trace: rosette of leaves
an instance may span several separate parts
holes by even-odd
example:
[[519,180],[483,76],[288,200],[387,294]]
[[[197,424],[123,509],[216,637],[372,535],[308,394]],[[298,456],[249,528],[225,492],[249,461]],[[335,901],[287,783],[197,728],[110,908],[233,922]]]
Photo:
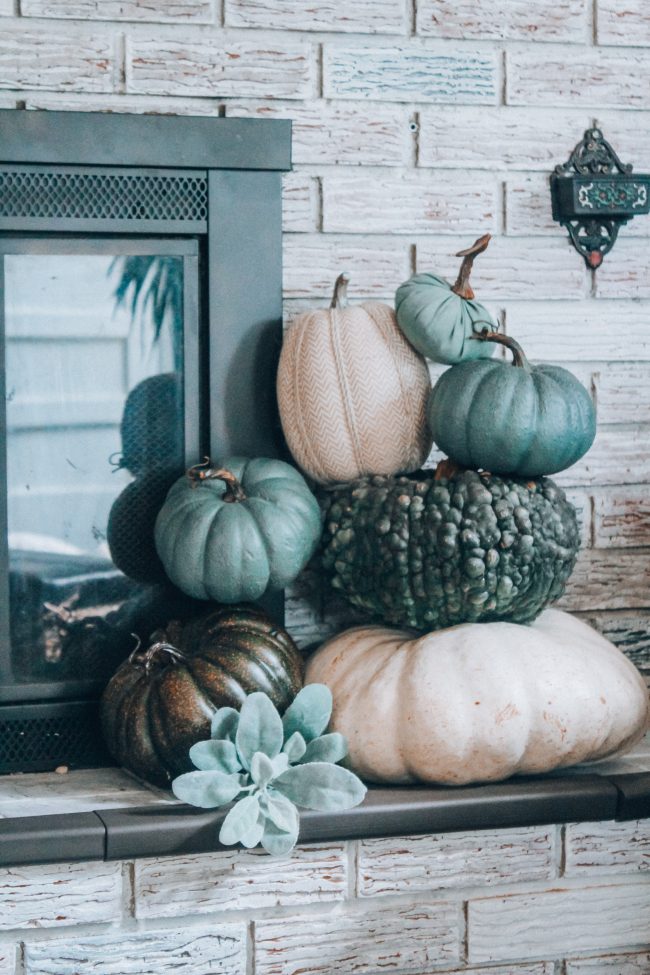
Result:
[[325,733],[332,712],[332,694],[324,684],[309,684],[300,691],[282,717],[266,694],[260,691],[248,695],[239,712],[231,707],[219,708],[213,717],[210,740],[198,742],[190,749],[189,757],[198,770],[178,776],[171,785],[176,798],[202,808],[218,807],[236,801],[221,825],[219,840],[224,846],[240,843],[248,849],[260,844],[271,855],[285,855],[296,845],[299,828],[298,806],[323,811],[345,810],[361,803],[367,791],[360,779],[337,763],[347,755],[347,739],[339,733]]

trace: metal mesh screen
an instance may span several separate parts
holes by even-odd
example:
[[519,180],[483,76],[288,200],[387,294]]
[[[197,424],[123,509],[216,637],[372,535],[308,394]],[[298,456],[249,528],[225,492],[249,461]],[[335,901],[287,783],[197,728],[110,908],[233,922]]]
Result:
[[76,710],[68,715],[6,720],[0,717],[0,773],[20,771],[53,771],[57,766],[66,765],[74,767],[93,766],[112,763],[103,746],[97,715]]
[[60,170],[44,171],[14,169],[0,170],[0,217],[17,217],[175,221],[205,221],[207,217],[207,178],[203,175],[178,174],[162,175],[111,173],[92,173]]

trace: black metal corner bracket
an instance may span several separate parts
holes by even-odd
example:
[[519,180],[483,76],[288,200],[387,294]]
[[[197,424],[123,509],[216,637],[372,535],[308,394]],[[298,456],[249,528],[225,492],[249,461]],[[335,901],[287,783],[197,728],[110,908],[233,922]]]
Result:
[[567,228],[571,241],[590,269],[597,269],[616,241],[620,227],[636,216],[650,212],[650,174],[632,174],[632,164],[622,164],[617,154],[598,128],[586,129],[582,141],[576,145],[566,163],[557,165],[551,177],[551,194],[554,219]]

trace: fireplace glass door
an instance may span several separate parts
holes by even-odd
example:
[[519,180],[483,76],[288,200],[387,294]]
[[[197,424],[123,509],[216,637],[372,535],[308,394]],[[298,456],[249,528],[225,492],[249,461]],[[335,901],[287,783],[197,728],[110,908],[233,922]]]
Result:
[[9,701],[28,692],[31,699],[70,697],[100,688],[136,643],[133,634],[146,636],[169,615],[171,595],[154,548],[154,518],[172,482],[200,456],[198,285],[198,241],[191,239],[60,239],[11,238],[0,241],[4,381],[6,496],[3,512],[4,575],[0,624],[9,654],[0,664],[0,700]]

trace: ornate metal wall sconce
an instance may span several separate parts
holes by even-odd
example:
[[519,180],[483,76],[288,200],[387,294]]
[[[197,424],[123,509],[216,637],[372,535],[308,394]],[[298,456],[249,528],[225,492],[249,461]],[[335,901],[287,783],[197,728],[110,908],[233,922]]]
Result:
[[582,141],[576,145],[567,162],[556,167],[551,179],[553,218],[567,228],[573,245],[585,260],[589,269],[596,269],[615,243],[620,227],[636,216],[650,212],[650,174],[632,174],[632,165],[622,163],[614,150],[597,127],[585,131]]

